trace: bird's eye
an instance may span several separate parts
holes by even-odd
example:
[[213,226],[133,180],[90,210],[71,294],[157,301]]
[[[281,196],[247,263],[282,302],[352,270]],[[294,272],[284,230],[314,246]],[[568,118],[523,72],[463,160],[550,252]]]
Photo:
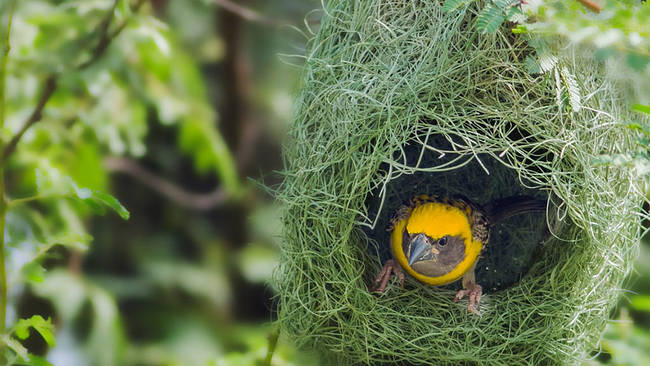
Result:
[[447,243],[447,237],[445,237],[447,236],[443,237],[438,240],[438,244],[441,246],[445,246]]

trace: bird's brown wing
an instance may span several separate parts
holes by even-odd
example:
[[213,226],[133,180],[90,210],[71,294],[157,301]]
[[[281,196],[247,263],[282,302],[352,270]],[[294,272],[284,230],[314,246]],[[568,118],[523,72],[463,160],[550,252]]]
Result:
[[527,196],[511,196],[505,198],[494,200],[483,206],[481,210],[473,211],[479,213],[479,217],[471,218],[480,224],[472,225],[472,232],[473,236],[481,236],[485,238],[483,250],[484,250],[489,239],[489,230],[491,226],[505,219],[515,215],[533,212],[546,212],[546,202],[542,200],[537,199]]
[[483,243],[483,250],[484,250],[489,240],[489,236],[490,228],[491,223],[482,208],[476,205],[473,205],[470,217],[471,230],[473,239],[479,241]]
[[545,212],[547,207],[546,201],[527,196],[511,196],[505,198],[494,200],[484,206],[485,212],[489,222],[492,225],[500,221],[515,215],[532,212]]

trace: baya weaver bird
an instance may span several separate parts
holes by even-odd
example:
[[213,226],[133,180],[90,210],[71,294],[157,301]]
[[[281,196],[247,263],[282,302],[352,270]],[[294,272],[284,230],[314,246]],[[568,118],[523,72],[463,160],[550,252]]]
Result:
[[546,202],[525,196],[514,196],[493,201],[483,206],[477,204],[465,198],[457,197],[450,198],[424,195],[420,195],[411,199],[407,205],[401,206],[391,221],[391,249],[393,258],[386,262],[374,283],[372,292],[384,292],[391,275],[396,274],[403,288],[404,276],[402,269],[418,281],[435,286],[440,286],[454,282],[462,278],[462,288],[454,298],[454,303],[468,295],[469,302],[468,311],[477,315],[482,293],[482,287],[476,283],[474,270],[479,257],[488,244],[491,226],[501,220],[520,213],[546,211]]

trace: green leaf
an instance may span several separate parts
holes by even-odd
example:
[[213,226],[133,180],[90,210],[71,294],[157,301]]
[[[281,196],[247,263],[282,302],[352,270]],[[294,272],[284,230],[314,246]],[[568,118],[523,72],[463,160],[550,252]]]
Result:
[[643,71],[650,62],[650,57],[643,55],[635,53],[628,53],[627,58],[627,64],[633,69],[637,71]]
[[92,142],[85,141],[80,143],[71,151],[65,157],[66,163],[69,173],[73,179],[78,185],[95,190],[107,190],[108,176],[103,164],[103,155],[101,151],[101,147],[97,141],[93,140]]
[[569,71],[566,67],[562,67],[561,74],[564,85],[568,94],[570,104],[573,112],[579,112],[582,106],[581,102],[581,98],[580,91],[578,84],[574,77]]
[[528,73],[532,75],[541,73],[541,68],[538,61],[533,57],[527,55],[524,62],[527,73]]
[[511,29],[514,34],[526,34],[529,32],[527,27],[526,26],[522,24],[518,24],[515,28]]
[[34,283],[39,283],[43,282],[43,276],[46,270],[37,262],[31,262],[22,267],[21,271],[23,275],[27,282]]
[[650,125],[642,122],[628,122],[623,125],[627,128],[638,132],[645,137],[640,137],[638,141],[637,140],[637,144],[644,149],[650,150],[649,140],[650,136]]
[[541,73],[545,73],[552,70],[557,64],[558,63],[558,59],[556,56],[549,53],[545,53],[540,55],[538,60],[540,67],[540,71]]
[[87,204],[94,205],[104,205],[110,208],[116,212],[122,219],[127,220],[129,219],[130,215],[129,211],[114,197],[107,193],[95,190],[90,192],[90,196],[84,200]]
[[117,19],[121,19],[126,18],[132,15],[132,11],[129,2],[129,0],[119,0],[118,6],[116,8],[116,14],[115,14]]
[[52,366],[54,365],[49,362],[45,359],[45,358],[31,354],[29,356],[29,362],[30,366]]
[[491,34],[496,32],[505,19],[504,11],[495,5],[490,3],[480,12],[477,18],[476,22],[476,26],[479,32]]
[[98,190],[93,190],[85,187],[81,187],[71,178],[63,174],[55,167],[45,167],[46,170],[36,169],[36,180],[39,194],[43,196],[66,198],[74,198],[84,203],[96,213],[103,215],[106,211],[105,208],[107,207],[113,210],[122,218],[126,220],[130,217],[129,212],[116,198],[109,194]]
[[632,110],[638,112],[648,114],[650,114],[650,106],[646,105],[638,104],[636,104],[632,106]]
[[55,347],[54,330],[54,326],[51,321],[51,317],[46,320],[40,315],[35,315],[28,319],[20,319],[14,327],[14,331],[17,337],[22,340],[29,338],[29,329],[30,327],[36,330],[40,334],[50,347]]
[[2,338],[2,342],[14,352],[21,359],[26,362],[30,361],[29,360],[29,354],[27,349],[17,340],[6,335]]
[[137,97],[131,89],[107,70],[111,66],[96,64],[83,71],[81,75],[86,88],[93,98],[98,99],[95,107],[88,109],[82,109],[79,113],[78,117],[83,124],[92,130],[97,140],[115,155],[129,154],[135,156],[143,156],[146,151],[143,140],[147,132],[147,112],[144,104],[133,102]]
[[518,2],[518,0],[492,0],[492,3],[496,6],[503,10],[510,8],[511,6],[512,5]]
[[628,314],[627,308],[622,308],[618,319],[614,322],[608,323],[602,341],[603,350],[609,354],[613,358],[604,364],[611,365],[648,365],[650,361],[650,355],[647,351],[650,347],[650,334],[643,328],[636,326]]
[[64,232],[64,233],[57,235],[48,238],[48,243],[61,245],[79,250],[87,250],[89,244],[93,238],[91,235],[83,233],[68,232]]
[[527,41],[528,45],[534,49],[536,54],[535,56],[527,56],[525,62],[527,72],[531,74],[541,74],[546,73],[554,69],[558,62],[558,57],[553,52],[550,45],[547,40],[541,37],[530,37]]
[[640,311],[649,312],[650,312],[650,295],[635,295],[631,297],[630,304],[632,309]]
[[270,247],[254,243],[250,243],[238,253],[238,264],[242,273],[247,280],[254,283],[262,283],[266,281],[270,281],[274,270],[278,263],[277,252]]
[[602,61],[616,54],[614,50],[611,48],[600,48],[602,49],[597,49],[594,55],[595,60],[598,61]]
[[[515,23],[524,23],[527,19],[527,15],[523,14],[520,8],[516,6],[513,6],[508,10],[506,18],[509,21]],[[513,28],[513,32],[516,33],[514,30]]]
[[35,170],[37,191],[42,195],[63,195],[70,191],[72,184],[72,180],[60,172],[60,170],[50,165],[46,166],[42,166]]
[[474,1],[475,0],[446,0],[441,8],[443,12],[450,12],[460,8]]
[[88,284],[87,290],[88,301],[92,309],[94,315],[92,319],[86,345],[88,352],[99,359],[103,360],[102,365],[123,365],[121,349],[125,348],[123,329],[121,324],[120,315],[116,302],[112,294],[100,287],[94,284]]
[[240,185],[235,162],[233,157],[215,123],[204,116],[197,116],[196,118],[189,119],[181,124],[179,137],[181,149],[192,155],[194,159],[197,170],[205,172],[211,169],[215,170],[226,190],[231,194],[235,195],[239,193],[240,189]]
[[[233,157],[219,130],[213,108],[208,99],[203,78],[193,58],[179,51],[175,39],[167,37],[166,41],[172,52],[166,56],[153,40],[139,44],[137,48],[141,67],[153,76],[142,80],[146,93],[156,107],[160,121],[165,124],[177,124],[179,129],[178,142],[181,150],[192,157],[196,170],[201,173],[213,172],[218,176],[222,185],[230,195],[235,196],[241,192],[239,177]],[[161,32],[161,36],[167,36],[167,32]]]

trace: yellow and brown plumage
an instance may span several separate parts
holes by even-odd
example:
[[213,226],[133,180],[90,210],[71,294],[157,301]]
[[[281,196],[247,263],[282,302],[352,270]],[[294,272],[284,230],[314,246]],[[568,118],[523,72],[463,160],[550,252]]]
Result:
[[451,198],[423,195],[412,198],[408,204],[401,207],[391,222],[391,249],[394,259],[387,261],[375,282],[375,292],[383,292],[392,274],[396,274],[403,285],[404,279],[402,269],[419,281],[434,286],[444,285],[462,279],[463,289],[457,292],[454,302],[469,294],[469,312],[478,313],[474,305],[479,306],[483,288],[475,282],[474,267],[488,243],[491,225],[504,218],[520,213],[545,210],[545,202],[528,197],[516,196],[494,201],[484,206],[474,203],[468,199],[459,197]]

